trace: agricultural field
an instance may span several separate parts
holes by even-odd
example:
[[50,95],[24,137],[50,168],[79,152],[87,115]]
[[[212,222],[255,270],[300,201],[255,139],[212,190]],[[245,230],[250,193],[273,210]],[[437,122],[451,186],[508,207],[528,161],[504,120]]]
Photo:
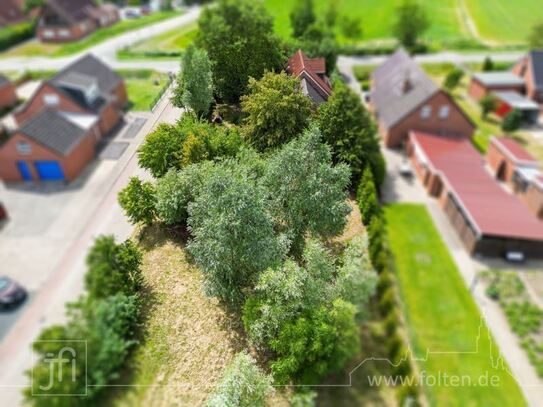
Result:
[[524,41],[528,35],[532,25],[539,21],[543,20],[543,8],[538,0],[517,0],[513,1],[507,0],[460,0],[465,2],[468,11],[475,23],[480,36],[489,42],[496,43],[520,43]]
[[446,374],[450,377],[469,377],[472,383],[476,383],[482,376],[497,377],[498,386],[471,385],[462,387],[425,385],[425,392],[431,405],[487,405],[518,406],[525,405],[522,394],[506,364],[501,358],[497,346],[488,330],[474,301],[426,209],[422,205],[396,204],[385,207],[385,215],[388,233],[414,357],[419,358],[418,364],[427,377]]

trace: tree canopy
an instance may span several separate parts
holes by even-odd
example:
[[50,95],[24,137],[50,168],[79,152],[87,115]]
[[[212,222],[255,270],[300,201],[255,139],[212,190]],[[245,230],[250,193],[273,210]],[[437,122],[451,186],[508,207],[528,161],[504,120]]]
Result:
[[535,24],[532,28],[528,38],[528,40],[530,48],[535,49],[539,49],[543,48],[543,21],[538,22],[540,23]]
[[207,51],[209,57],[212,62],[213,82],[219,98],[227,102],[237,102],[241,95],[245,94],[250,77],[258,79],[268,70],[275,70],[281,67],[285,58],[282,51],[279,39],[273,33],[273,19],[261,3],[248,0],[219,0],[215,6],[204,9],[199,20],[199,34],[196,42]]
[[317,20],[314,10],[313,0],[297,0],[290,14],[290,20],[293,32],[293,36],[297,38],[303,37],[309,27],[314,24]]
[[242,110],[246,116],[244,121],[243,134],[250,145],[261,151],[279,146],[295,138],[307,127],[311,114],[312,101],[302,93],[299,79],[282,72],[278,74],[267,72],[260,80],[250,79],[249,84],[249,93],[242,97]]
[[181,69],[177,77],[177,84],[173,92],[172,103],[177,107],[184,107],[190,109],[199,117],[207,113],[213,100],[213,83],[212,78],[211,63],[206,51],[198,48],[191,44],[186,50],[182,59]]
[[415,46],[420,37],[430,26],[430,22],[423,7],[415,0],[404,0],[397,9],[396,14],[396,20],[393,26],[393,33],[402,45],[409,49]]

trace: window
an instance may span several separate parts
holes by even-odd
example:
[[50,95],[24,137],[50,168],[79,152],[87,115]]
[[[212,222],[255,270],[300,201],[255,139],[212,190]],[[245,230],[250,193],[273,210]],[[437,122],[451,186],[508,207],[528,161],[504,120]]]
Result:
[[60,37],[69,37],[70,35],[70,34],[69,30],[64,29],[60,29],[58,33]]
[[55,37],[55,33],[51,30],[44,30],[43,33],[43,37],[46,38],[51,38]]
[[439,114],[439,118],[442,119],[446,119],[449,115],[450,110],[450,106],[448,105],[444,105],[440,107]]
[[58,95],[54,94],[45,94],[43,99],[45,104],[49,106],[55,106],[59,104],[59,99]]
[[432,112],[432,107],[429,105],[425,105],[421,110],[420,116],[422,117],[420,118],[426,119],[430,117]]
[[31,145],[26,141],[18,141],[16,145],[16,147],[17,151],[21,154],[30,154],[31,152]]

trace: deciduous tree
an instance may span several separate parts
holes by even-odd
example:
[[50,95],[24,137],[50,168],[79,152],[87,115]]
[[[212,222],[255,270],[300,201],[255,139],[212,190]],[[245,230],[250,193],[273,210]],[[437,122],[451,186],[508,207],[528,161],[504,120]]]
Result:
[[330,148],[321,142],[321,134],[317,126],[312,126],[298,139],[291,141],[269,158],[263,182],[268,192],[268,201],[273,215],[279,228],[283,229],[292,242],[291,250],[297,257],[301,254],[305,238],[310,235],[328,238],[341,233],[346,223],[346,216],[350,211],[349,205],[345,202],[350,175],[349,167],[343,163],[333,166]]
[[181,152],[184,141],[184,134],[180,132],[177,126],[163,123],[147,136],[144,142],[140,147],[138,151],[138,159],[139,165],[143,168],[148,169],[151,174],[156,178],[160,178],[171,168],[177,169],[181,168]]
[[249,77],[259,79],[266,71],[280,68],[283,64],[285,59],[278,39],[273,32],[273,20],[261,3],[248,0],[219,0],[215,6],[204,9],[199,21],[199,35],[196,42],[206,50],[212,63],[213,81],[218,97],[227,102],[237,102],[240,96],[246,93]]
[[290,20],[293,32],[293,37],[299,38],[303,36],[306,32],[309,27],[316,22],[316,16],[314,10],[313,0],[297,0],[290,14]]
[[248,95],[242,97],[242,109],[246,116],[244,122],[243,133],[249,144],[261,151],[279,146],[297,137],[307,127],[311,113],[311,100],[302,93],[299,79],[288,75],[283,72],[279,74],[268,72],[260,80],[250,79]]
[[177,77],[177,84],[173,92],[172,102],[175,106],[189,108],[199,117],[208,113],[210,107],[213,100],[213,86],[211,66],[211,62],[205,50],[197,48],[191,44],[186,50],[183,56],[180,72]]
[[149,182],[144,182],[136,177],[131,177],[128,185],[119,192],[118,199],[120,205],[123,209],[130,222],[134,224],[141,223],[148,225],[152,224],[155,219],[155,206],[156,204],[155,189],[153,184]]
[[404,0],[396,11],[396,20],[393,26],[393,33],[402,45],[409,49],[415,46],[421,35],[429,28],[430,24],[424,9],[416,0]]

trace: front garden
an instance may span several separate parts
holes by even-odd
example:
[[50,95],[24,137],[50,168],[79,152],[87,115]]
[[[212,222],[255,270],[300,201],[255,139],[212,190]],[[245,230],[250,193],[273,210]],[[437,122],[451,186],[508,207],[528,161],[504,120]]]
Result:
[[427,211],[422,205],[395,204],[384,207],[390,246],[399,283],[399,289],[409,329],[409,335],[414,357],[419,359],[418,364],[428,377],[446,374],[450,377],[468,376],[474,384],[478,378],[487,375],[498,377],[499,386],[425,386],[424,390],[433,405],[487,405],[516,406],[525,404],[521,391],[508,370],[506,363],[494,363],[501,357],[497,346],[487,328],[473,299]]

